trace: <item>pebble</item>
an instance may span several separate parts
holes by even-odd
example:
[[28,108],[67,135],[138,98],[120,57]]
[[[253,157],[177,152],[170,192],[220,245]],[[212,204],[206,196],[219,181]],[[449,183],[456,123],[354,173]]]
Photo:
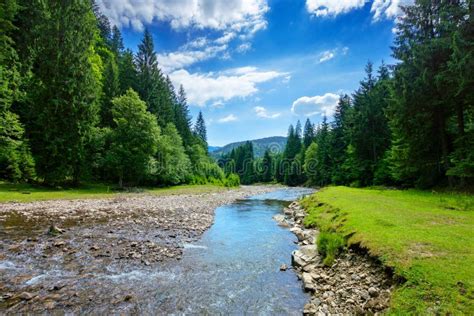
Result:
[[384,272],[380,265],[374,262],[366,255],[361,255],[349,250],[337,258],[331,267],[323,266],[320,255],[312,256],[305,256],[302,250],[311,247],[315,248],[315,236],[317,231],[306,229],[302,224],[302,210],[297,202],[293,202],[285,212],[286,217],[285,222],[292,223],[291,231],[297,236],[300,249],[293,252],[292,263],[299,277],[303,282],[303,288],[311,293],[311,301],[305,305],[304,315],[351,314],[381,314],[388,308],[390,299],[390,288],[392,281]]

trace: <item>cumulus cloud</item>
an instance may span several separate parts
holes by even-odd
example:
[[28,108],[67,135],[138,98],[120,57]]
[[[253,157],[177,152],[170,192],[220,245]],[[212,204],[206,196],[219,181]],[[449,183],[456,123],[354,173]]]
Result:
[[373,5],[372,3],[371,11],[374,15],[374,20],[379,20],[385,17],[391,19],[395,19],[401,16],[403,12],[399,6],[406,6],[414,4],[414,0],[374,0]]
[[143,30],[144,25],[150,24],[155,21],[162,21],[169,22],[173,28],[178,29],[189,27],[204,28],[208,28],[217,30],[232,29],[239,32],[245,29],[250,33],[266,27],[266,22],[263,15],[269,10],[266,0],[228,0],[224,1],[218,0],[199,1],[195,0],[96,0],[97,3],[104,14],[108,16],[112,23],[118,26],[130,26],[137,30]]
[[[188,50],[189,44],[177,51],[163,54],[157,54],[157,58],[161,68],[167,73],[171,72],[171,71],[189,66],[197,62],[204,61],[216,57],[220,53],[224,52],[227,48],[227,45],[210,45],[205,48],[201,49],[192,50]],[[196,45],[195,43],[191,43],[191,45]]]
[[[306,10],[312,15],[319,17],[330,16],[334,16],[348,12],[352,10],[362,8],[368,0],[306,0]],[[373,18],[376,22],[384,17],[391,19],[395,19],[401,15],[402,13],[400,6],[409,5],[413,4],[415,0],[374,0],[371,6],[371,11],[373,14]]]
[[322,115],[331,116],[333,115],[339,99],[339,95],[332,93],[327,93],[320,96],[319,95],[311,97],[305,96],[299,98],[293,102],[291,110],[294,114],[298,115],[311,116],[319,114]]
[[365,4],[366,0],[313,0],[306,0],[306,8],[309,13],[315,16],[335,16],[339,14],[346,13],[354,9],[362,8]]
[[182,69],[174,71],[169,75],[174,85],[178,86],[181,84],[185,87],[189,103],[192,105],[200,106],[202,107],[209,103],[224,102],[237,97],[246,97],[254,94],[258,91],[258,84],[270,81],[278,78],[287,76],[289,74],[276,71],[261,71],[254,67],[242,67],[216,73],[190,73],[186,70]]
[[236,121],[239,119],[233,114],[230,114],[224,117],[219,119],[218,122],[221,123],[226,123]]
[[273,119],[278,117],[282,114],[280,113],[269,113],[266,108],[265,108],[261,106],[257,106],[253,108],[255,112],[258,117],[268,119]]

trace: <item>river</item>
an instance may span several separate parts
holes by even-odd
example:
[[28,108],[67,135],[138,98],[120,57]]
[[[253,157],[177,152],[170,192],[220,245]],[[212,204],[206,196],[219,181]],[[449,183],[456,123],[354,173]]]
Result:
[[[283,188],[272,192],[243,199],[216,209],[213,225],[195,242],[182,244],[183,254],[180,260],[171,260],[152,266],[122,264],[118,263],[102,266],[93,262],[83,264],[80,272],[68,266],[68,260],[39,270],[36,264],[23,265],[19,262],[0,260],[0,270],[13,276],[25,270],[26,276],[19,281],[31,288],[40,288],[42,305],[47,306],[48,300],[62,300],[58,297],[71,297],[71,304],[64,303],[50,304],[55,312],[98,314],[111,314],[126,313],[151,315],[162,314],[198,314],[301,315],[304,305],[309,298],[293,270],[280,271],[281,264],[291,265],[291,253],[296,247],[296,237],[287,229],[280,227],[271,217],[282,212],[284,207],[297,198],[312,193],[311,189],[297,188]],[[28,305],[21,305],[17,310],[29,310],[27,306],[35,307],[34,297]]]

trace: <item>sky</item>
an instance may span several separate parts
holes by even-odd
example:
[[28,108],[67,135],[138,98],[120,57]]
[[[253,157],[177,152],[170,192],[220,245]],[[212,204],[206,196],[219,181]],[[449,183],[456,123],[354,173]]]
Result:
[[401,14],[400,5],[410,5],[410,0],[165,0],[97,0],[98,4],[113,24],[121,29],[126,47],[136,51],[146,27],[152,33],[160,67],[170,78],[175,86],[183,85],[186,91],[191,113],[194,119],[201,110],[206,121],[209,145],[220,146],[236,141],[286,135],[289,125],[301,119],[302,125],[308,117],[313,123],[319,123],[324,115],[331,119],[340,94],[352,93],[364,77],[364,68],[369,59],[378,67],[382,61],[389,64],[397,62],[391,57],[391,46],[394,38],[395,22]]

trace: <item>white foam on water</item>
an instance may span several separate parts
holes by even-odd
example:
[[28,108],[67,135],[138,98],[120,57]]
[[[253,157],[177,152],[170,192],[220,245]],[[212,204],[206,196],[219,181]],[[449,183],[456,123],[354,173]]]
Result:
[[127,272],[111,275],[103,275],[98,278],[103,278],[118,282],[125,280],[131,280],[135,281],[146,280],[150,280],[150,278],[161,279],[165,279],[172,280],[176,278],[176,276],[174,273],[166,272],[167,271],[152,272],[141,270],[132,270],[134,271]]
[[208,247],[207,246],[191,244],[189,243],[185,243],[184,245],[183,243],[183,248],[188,249],[208,249]]
[[0,269],[9,270],[15,270],[19,269],[13,262],[9,261],[0,261]]
[[47,277],[47,274],[42,274],[37,276],[36,276],[25,282],[26,285],[33,285],[37,283],[41,280]]

